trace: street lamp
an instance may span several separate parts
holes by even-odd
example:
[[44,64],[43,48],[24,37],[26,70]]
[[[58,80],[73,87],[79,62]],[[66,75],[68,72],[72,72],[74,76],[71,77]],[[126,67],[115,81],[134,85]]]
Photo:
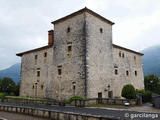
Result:
[[76,82],[72,82],[73,89],[74,95],[75,97],[75,94]]
[[35,97],[37,97],[37,85],[38,83],[36,81],[35,86]]
[[110,89],[110,84],[108,84],[108,87],[107,85],[108,88],[108,92]]
[[108,95],[109,95],[110,89],[110,84],[108,84],[107,88],[104,89],[105,93],[106,92],[108,91]]

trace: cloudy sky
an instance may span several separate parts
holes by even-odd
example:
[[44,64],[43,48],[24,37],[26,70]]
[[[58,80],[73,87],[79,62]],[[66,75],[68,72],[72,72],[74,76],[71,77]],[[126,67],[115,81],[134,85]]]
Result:
[[51,21],[53,21],[85,7],[85,6],[112,21],[116,23],[113,27],[113,41],[114,43],[134,50],[139,51],[145,48],[160,44],[159,36],[160,34],[160,0],[0,0],[0,61],[0,69],[6,68],[16,63],[16,62],[20,62],[20,58],[15,55],[16,53],[46,45],[48,41],[47,37],[48,33],[47,31],[52,28]]

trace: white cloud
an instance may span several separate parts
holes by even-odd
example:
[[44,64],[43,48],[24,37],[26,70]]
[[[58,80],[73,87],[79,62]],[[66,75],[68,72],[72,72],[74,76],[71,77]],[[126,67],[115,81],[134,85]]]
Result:
[[[147,16],[139,16],[134,18],[130,18],[123,20],[114,26],[114,42],[122,45],[126,47],[129,47],[133,49],[139,50],[143,48],[144,48],[158,44],[160,44],[160,41],[158,39],[158,34],[159,34],[156,30],[155,32],[157,35],[157,42],[151,43],[151,41],[147,42],[147,40],[145,39],[140,39],[143,34],[144,36],[144,33],[155,27],[159,25],[160,17],[160,11],[157,11],[152,14],[153,15]],[[137,46],[137,43],[142,43],[139,41],[146,41],[142,44],[139,44],[139,46]],[[147,47],[144,47],[145,46]]]
[[158,41],[160,31],[160,27],[159,23],[160,19],[160,0],[99,0],[60,0],[56,1],[50,0],[36,0],[32,1],[28,0],[13,0],[9,1],[5,0],[0,0],[0,51],[1,55],[0,58],[1,60],[0,69],[7,67],[20,60],[15,55],[15,53],[23,51],[42,46],[47,44],[47,35],[48,35],[47,31],[53,27],[50,22],[67,15],[80,9],[86,6],[94,11],[111,20],[116,23],[113,27],[113,37],[114,43],[133,49],[139,50],[153,45],[160,44],[160,41]]

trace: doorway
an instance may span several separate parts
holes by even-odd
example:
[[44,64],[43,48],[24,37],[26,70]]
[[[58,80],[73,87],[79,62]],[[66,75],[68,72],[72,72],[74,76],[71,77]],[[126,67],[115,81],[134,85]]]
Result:
[[108,91],[108,98],[113,98],[113,92],[112,91]]
[[101,104],[102,102],[102,92],[99,92],[98,95],[98,104]]

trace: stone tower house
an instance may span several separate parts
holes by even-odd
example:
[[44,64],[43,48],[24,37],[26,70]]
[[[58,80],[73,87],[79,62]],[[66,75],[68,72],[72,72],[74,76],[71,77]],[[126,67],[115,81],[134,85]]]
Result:
[[54,25],[54,30],[49,31],[49,40],[48,45],[43,47],[17,54],[17,55],[22,57],[21,78],[20,96],[42,97],[58,99],[67,99],[74,95],[89,98],[104,97],[121,97],[121,90],[124,85],[129,83],[134,85],[136,89],[143,89],[144,87],[143,81],[142,58],[143,54],[112,44],[112,26],[114,23],[110,21],[96,13],[86,8],[85,8],[78,11],[51,23]]

